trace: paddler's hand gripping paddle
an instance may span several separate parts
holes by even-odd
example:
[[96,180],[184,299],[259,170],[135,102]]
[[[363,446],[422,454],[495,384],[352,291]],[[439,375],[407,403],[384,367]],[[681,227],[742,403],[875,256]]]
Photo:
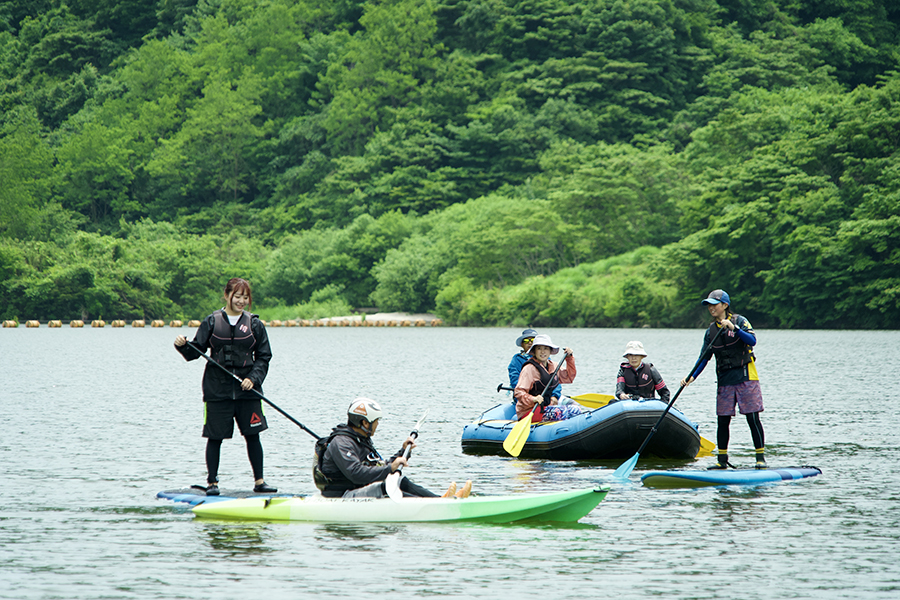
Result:
[[[391,499],[397,501],[403,498],[403,492],[400,490],[399,483],[401,477],[402,464],[398,469],[386,477],[385,484],[386,492]],[[426,410],[422,417],[416,424],[410,435],[415,440],[418,436],[418,430],[428,414],[428,410]],[[403,457],[408,458],[411,451],[411,444],[408,444],[404,452]]]

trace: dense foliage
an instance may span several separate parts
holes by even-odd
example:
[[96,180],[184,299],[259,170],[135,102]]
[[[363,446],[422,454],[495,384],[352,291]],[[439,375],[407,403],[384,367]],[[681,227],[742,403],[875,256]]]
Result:
[[200,317],[218,305],[225,279],[239,274],[254,282],[254,307],[265,316],[323,316],[371,306],[384,310],[435,311],[452,323],[553,326],[679,326],[703,319],[696,301],[715,286],[729,290],[737,310],[762,326],[900,328],[900,221],[900,5],[889,0],[528,0],[10,0],[0,5],[0,283],[4,296],[3,319]]

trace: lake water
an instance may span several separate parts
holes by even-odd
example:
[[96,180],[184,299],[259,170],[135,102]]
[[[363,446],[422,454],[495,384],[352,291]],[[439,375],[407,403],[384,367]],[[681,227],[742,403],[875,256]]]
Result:
[[[900,332],[760,331],[757,351],[766,409],[762,416],[771,466],[814,465],[824,474],[801,482],[749,487],[661,490],[641,487],[639,477],[643,470],[689,465],[704,469],[713,458],[687,463],[641,460],[629,482],[613,482],[607,499],[579,523],[571,526],[451,524],[340,525],[203,521],[155,493],[205,482],[200,389],[203,360],[187,363],[173,350],[174,329],[0,329],[0,349],[7,360],[0,392],[0,473],[0,599],[405,597],[498,598],[900,598],[900,406],[895,378],[900,372]],[[463,425],[508,396],[498,393],[519,329],[437,328],[270,328],[274,357],[264,389],[268,398],[321,436],[343,419],[350,400],[362,394],[380,401],[386,413],[375,440],[383,455],[392,453],[425,410],[430,409],[407,475],[435,491],[471,477],[476,494],[490,495],[563,490],[590,486],[605,479],[619,463],[545,461],[463,455],[459,444]],[[699,354],[703,330],[550,329],[553,340],[574,350],[579,375],[566,393],[610,393],[626,341],[640,339],[673,391]],[[314,439],[273,410],[268,410],[270,429],[262,435],[268,482],[287,492],[314,493],[309,468]],[[713,365],[676,403],[708,439],[715,440]],[[223,443],[220,477],[223,487],[248,489],[253,480],[241,437]],[[732,421],[731,462],[751,465],[753,449],[744,419]]]

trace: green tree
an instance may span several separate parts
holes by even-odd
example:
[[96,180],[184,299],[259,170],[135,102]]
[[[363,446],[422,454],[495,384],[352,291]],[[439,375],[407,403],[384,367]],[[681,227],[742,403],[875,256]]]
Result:
[[113,130],[94,123],[89,123],[66,139],[57,151],[58,162],[56,166],[59,182],[60,195],[66,207],[84,214],[94,223],[118,222],[119,218],[139,211],[141,206],[132,199],[130,186],[134,178],[130,165],[132,156],[127,138],[119,131]]
[[229,80],[225,73],[216,73],[203,88],[203,96],[196,105],[187,109],[185,123],[171,139],[164,141],[161,148],[147,164],[148,173],[152,176],[166,179],[177,185],[181,196],[186,200],[200,198],[202,203],[217,200],[242,201],[255,182],[252,160],[254,144],[265,136],[269,127],[268,122],[255,122],[262,112],[258,102],[260,92],[258,79],[251,74],[236,81]]
[[40,228],[39,211],[49,197],[49,175],[51,171],[53,157],[52,150],[40,134],[40,126],[35,111],[23,108],[6,117],[6,123],[0,123],[0,179],[3,183],[0,187],[0,235],[23,239],[33,236]]
[[284,304],[291,305],[309,301],[316,291],[329,286],[347,302],[354,306],[365,306],[376,284],[372,271],[374,264],[384,258],[387,252],[412,234],[416,218],[393,211],[376,219],[368,215],[363,215],[354,220],[352,224],[342,229],[316,229],[304,232],[285,240],[271,255],[267,268],[268,275],[262,288],[266,295],[278,299]]
[[417,101],[420,96],[419,88],[431,79],[437,64],[436,56],[441,49],[433,40],[436,28],[433,0],[385,0],[384,2],[368,4],[360,22],[364,30],[356,34],[348,43],[344,54],[332,63],[320,83],[321,94],[328,100],[324,124],[335,151],[342,153],[360,154],[369,138],[377,131],[387,129],[394,120],[394,111]]

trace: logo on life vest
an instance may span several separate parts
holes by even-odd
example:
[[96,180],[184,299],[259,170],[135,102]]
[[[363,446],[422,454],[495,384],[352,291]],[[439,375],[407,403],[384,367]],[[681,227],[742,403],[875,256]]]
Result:
[[648,375],[645,373],[640,377],[644,380],[646,380],[648,379]]
[[257,426],[261,425],[262,422],[260,416],[256,413],[254,412],[251,417],[250,421],[250,425],[253,426]]
[[248,330],[247,325],[243,324],[239,327],[239,328],[241,332],[246,333]]

